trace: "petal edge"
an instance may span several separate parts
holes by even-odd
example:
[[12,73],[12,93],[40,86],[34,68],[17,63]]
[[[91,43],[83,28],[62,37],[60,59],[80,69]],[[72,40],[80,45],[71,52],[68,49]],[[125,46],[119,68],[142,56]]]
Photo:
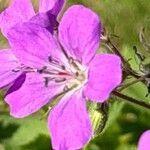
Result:
[[87,113],[86,108],[85,101],[82,96],[81,91],[80,92],[72,93],[73,92],[68,93],[68,95],[61,99],[60,103],[54,107],[52,111],[50,112],[48,120],[48,125],[51,135],[52,140],[53,148],[57,150],[63,150],[70,149],[68,150],[78,149],[82,148],[90,139],[92,135],[92,129],[88,114]]
[[121,60],[119,57],[119,56],[111,54],[97,54],[94,58],[89,65],[89,78],[84,90],[84,94],[93,101],[99,102],[103,102],[107,100],[109,97],[109,96],[113,89],[114,89],[121,83],[122,75]]

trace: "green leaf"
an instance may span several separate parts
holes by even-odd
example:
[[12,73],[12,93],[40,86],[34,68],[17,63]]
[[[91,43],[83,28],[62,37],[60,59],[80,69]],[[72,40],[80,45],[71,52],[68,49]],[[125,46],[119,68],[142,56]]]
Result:
[[48,137],[49,137],[49,133],[47,127],[47,121],[45,120],[40,120],[40,117],[36,115],[35,117],[34,115],[23,119],[16,119],[11,117],[6,114],[0,114],[0,119],[2,123],[2,126],[0,126],[1,127],[0,130],[0,138],[2,142],[3,144],[4,142],[5,147],[9,147],[9,149],[7,150],[13,150],[10,148],[12,144],[17,148],[19,149],[22,145],[25,145],[33,141],[40,135],[44,135]]

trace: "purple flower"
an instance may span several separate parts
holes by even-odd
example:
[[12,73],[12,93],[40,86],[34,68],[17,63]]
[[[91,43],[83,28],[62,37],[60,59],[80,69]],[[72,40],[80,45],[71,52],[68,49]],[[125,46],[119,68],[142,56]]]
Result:
[[148,130],[144,132],[141,136],[139,140],[138,146],[138,150],[149,150],[150,148],[150,130]]
[[41,26],[46,27],[52,32],[54,30],[52,30],[54,26],[56,23],[56,18],[62,7],[64,3],[64,0],[40,0],[39,3],[39,13],[36,14],[33,8],[31,0],[12,0],[12,5],[11,3],[10,7],[3,11],[0,15],[0,27],[3,34],[7,37],[7,33],[10,29],[12,27],[16,24],[25,22],[30,21]]
[[[93,134],[89,117],[86,108],[86,101],[91,100],[95,102],[103,102],[107,100],[112,90],[120,84],[121,80],[121,62],[118,56],[111,54],[96,54],[96,51],[99,45],[101,26],[99,18],[95,13],[81,5],[74,5],[66,11],[60,23],[58,30],[58,37],[54,36],[46,29],[38,25],[31,22],[19,24],[13,27],[8,34],[8,38],[12,49],[12,51],[22,64],[22,66],[18,67],[14,65],[12,73],[25,72],[24,83],[18,89],[12,90],[20,83],[20,79],[16,80],[4,100],[10,105],[10,114],[15,117],[20,118],[30,115],[38,110],[47,103],[52,102],[54,97],[63,93],[63,97],[50,111],[48,119],[48,126],[51,136],[53,148],[56,150],[70,150],[79,149],[85,145],[91,138]],[[8,68],[10,67],[8,62]]]
[[[56,24],[56,18],[63,5],[64,1],[65,0],[40,0],[39,9],[39,13],[37,14],[35,13],[32,5],[31,0],[13,0],[11,5],[10,6],[10,7],[3,11],[0,15],[0,26],[1,32],[5,35],[9,42],[9,37],[8,39],[7,34],[12,27],[19,23],[28,22],[30,22],[45,28],[49,30],[52,34]],[[1,66],[0,71],[1,75],[0,76],[0,88],[2,88],[13,82],[15,79],[21,76],[23,78],[22,72],[19,72],[18,69],[20,70],[20,68],[25,69],[23,65],[14,54],[12,49],[6,49],[4,50],[0,50],[0,63],[3,68]],[[24,79],[20,79],[21,82]],[[24,69],[23,72],[25,72]]]

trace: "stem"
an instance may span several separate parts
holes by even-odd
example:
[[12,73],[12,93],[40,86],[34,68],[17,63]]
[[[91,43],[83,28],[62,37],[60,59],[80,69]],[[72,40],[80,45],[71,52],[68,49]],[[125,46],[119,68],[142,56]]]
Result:
[[121,59],[123,63],[126,63],[126,61],[119,51],[114,45],[111,41],[109,37],[108,37],[106,41],[107,46],[114,52],[116,53],[114,54],[117,54]]
[[132,85],[144,80],[147,76],[145,75],[131,82],[121,86],[118,90],[119,92],[125,89],[131,85]]
[[110,49],[116,54],[120,57],[124,65],[125,64],[126,64],[130,67],[128,68],[127,68],[123,65],[123,68],[126,70],[124,71],[130,74],[130,75],[136,78],[140,78],[139,77],[136,73],[136,72],[131,69],[133,68],[131,68],[129,63],[128,62],[122,55],[118,49],[111,41],[109,37],[107,37],[106,44],[108,47]]
[[116,91],[114,91],[113,94],[129,102],[136,104],[145,108],[150,109],[150,104],[143,102],[145,101],[135,99],[131,97],[125,95]]
[[132,76],[138,79],[140,76],[138,75],[132,70],[133,71],[129,71],[131,76]]

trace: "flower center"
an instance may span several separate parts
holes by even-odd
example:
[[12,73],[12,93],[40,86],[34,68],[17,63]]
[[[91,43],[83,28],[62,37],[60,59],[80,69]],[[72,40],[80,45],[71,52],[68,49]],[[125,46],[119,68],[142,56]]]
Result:
[[63,63],[56,59],[51,57],[48,57],[48,62],[47,66],[43,66],[41,69],[37,69],[29,67],[28,67],[22,64],[11,71],[16,72],[23,72],[28,73],[32,72],[39,73],[43,76],[44,80],[44,83],[47,88],[49,84],[49,82],[53,82],[63,84],[61,83],[65,84],[65,89],[63,90],[69,90],[73,88],[77,88],[77,89],[82,87],[87,81],[87,71],[86,67],[85,67],[78,61],[72,58],[73,57],[68,58],[68,64],[70,65],[65,66]]
[[85,83],[87,78],[87,71],[85,67],[81,65],[81,63],[76,60],[72,58],[70,58],[68,59],[69,67],[67,67],[62,63],[54,58],[50,57],[48,57],[49,63],[48,65],[43,67],[43,68],[36,70],[41,74],[42,74],[45,80],[45,86],[48,86],[49,82],[63,83],[65,84],[65,88],[68,89],[74,88],[78,88],[82,87]]

